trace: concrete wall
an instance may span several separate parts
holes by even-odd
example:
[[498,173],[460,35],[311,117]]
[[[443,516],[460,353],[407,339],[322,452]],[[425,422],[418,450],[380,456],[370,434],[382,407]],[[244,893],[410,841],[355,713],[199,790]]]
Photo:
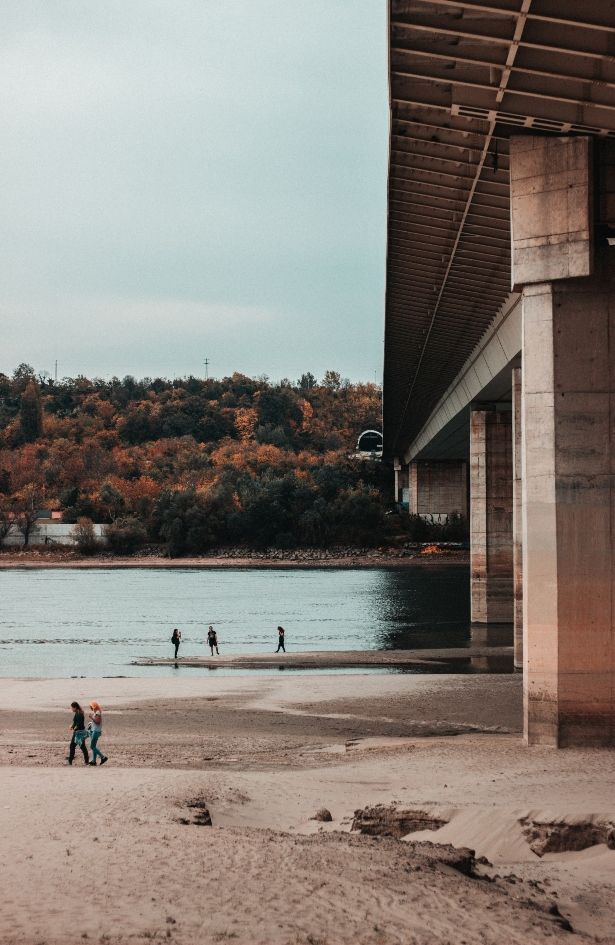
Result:
[[[72,533],[75,525],[66,523],[44,523],[36,526],[30,534],[29,539],[29,545],[44,545],[48,544],[69,545],[74,544]],[[20,547],[24,545],[24,538],[22,533],[13,525],[8,534],[0,543],[7,547]],[[101,524],[93,524],[94,530],[97,538],[102,541],[106,541],[104,533],[105,526]]]
[[437,521],[446,521],[449,516],[454,513],[467,517],[467,465],[464,461],[416,462],[409,464],[409,513],[431,518]]

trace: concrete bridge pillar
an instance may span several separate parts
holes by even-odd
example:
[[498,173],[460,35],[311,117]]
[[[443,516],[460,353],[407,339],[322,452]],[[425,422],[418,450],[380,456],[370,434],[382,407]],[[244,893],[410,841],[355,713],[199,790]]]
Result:
[[522,389],[523,437],[523,570],[525,734],[528,744],[571,745],[612,745],[615,741],[615,456],[612,444],[615,433],[615,249],[608,246],[605,231],[595,224],[614,224],[615,155],[611,142],[604,143],[598,165],[599,199],[594,201],[592,148],[589,139],[524,137],[511,140],[511,204],[514,283],[523,287],[523,366]]
[[473,623],[513,623],[512,462],[512,419],[510,411],[500,411],[484,409],[472,409],[470,429],[470,536],[471,558],[471,618]]
[[521,379],[521,368],[515,367],[512,371],[512,451],[513,473],[512,493],[513,497],[513,565],[514,653],[514,668],[520,671],[523,667],[523,548],[522,525],[522,423],[521,410],[522,402]]
[[418,461],[409,462],[408,468],[409,490],[409,506],[408,508],[409,514],[414,515],[418,514],[419,508],[419,491],[418,487],[419,481]]

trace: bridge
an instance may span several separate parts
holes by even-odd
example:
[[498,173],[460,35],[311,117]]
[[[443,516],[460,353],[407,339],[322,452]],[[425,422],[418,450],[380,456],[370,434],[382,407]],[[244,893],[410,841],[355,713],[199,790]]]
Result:
[[603,0],[389,0],[390,135],[384,369],[384,451],[396,468],[396,490],[407,485],[410,513],[470,512],[472,618],[475,624],[513,622],[516,665],[524,671],[525,741],[556,746],[615,744],[615,1]]

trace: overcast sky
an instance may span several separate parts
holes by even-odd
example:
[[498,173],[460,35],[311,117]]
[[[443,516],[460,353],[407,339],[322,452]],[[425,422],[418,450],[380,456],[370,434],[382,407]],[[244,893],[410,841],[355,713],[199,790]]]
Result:
[[238,371],[277,378],[333,368],[354,379],[380,380],[383,324],[387,131],[386,0],[15,0],[3,4],[0,61],[2,145],[0,152],[0,316],[2,323],[0,370],[10,371],[22,360],[51,373],[57,357],[60,375],[201,375],[205,356],[215,377]]

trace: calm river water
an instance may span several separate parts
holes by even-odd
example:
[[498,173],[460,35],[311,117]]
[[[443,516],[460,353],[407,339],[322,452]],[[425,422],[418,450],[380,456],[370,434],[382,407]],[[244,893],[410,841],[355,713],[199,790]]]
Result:
[[437,568],[352,570],[176,569],[6,570],[0,572],[0,676],[138,675],[172,674],[174,669],[130,666],[133,658],[170,656],[170,631],[175,625],[183,630],[182,655],[205,654],[204,640],[209,622],[217,628],[221,652],[268,652],[277,646],[276,624],[286,627],[288,650],[425,648],[469,644],[469,581],[467,568],[454,566]]

